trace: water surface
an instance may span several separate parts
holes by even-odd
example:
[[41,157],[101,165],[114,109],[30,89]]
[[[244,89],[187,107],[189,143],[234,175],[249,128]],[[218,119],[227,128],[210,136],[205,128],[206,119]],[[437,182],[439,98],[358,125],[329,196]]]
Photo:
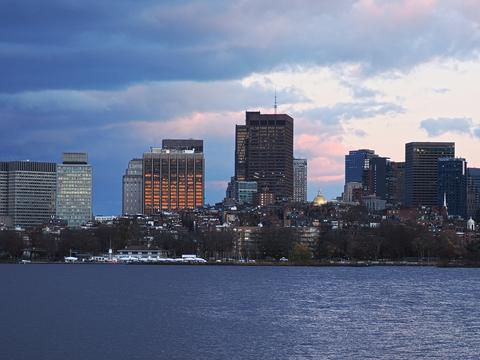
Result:
[[309,359],[479,359],[480,351],[480,269],[453,269],[402,267],[339,268],[211,266],[54,265],[0,265],[0,359]]

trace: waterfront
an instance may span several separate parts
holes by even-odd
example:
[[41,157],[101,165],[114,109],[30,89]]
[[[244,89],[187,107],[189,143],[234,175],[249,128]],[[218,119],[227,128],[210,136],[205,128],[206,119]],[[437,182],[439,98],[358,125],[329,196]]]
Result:
[[347,358],[420,359],[477,359],[480,348],[480,269],[449,269],[428,267],[320,267],[156,266],[103,266],[41,265],[0,265],[2,292],[0,299],[0,341],[3,359],[147,359],[151,358],[168,359],[343,359]]

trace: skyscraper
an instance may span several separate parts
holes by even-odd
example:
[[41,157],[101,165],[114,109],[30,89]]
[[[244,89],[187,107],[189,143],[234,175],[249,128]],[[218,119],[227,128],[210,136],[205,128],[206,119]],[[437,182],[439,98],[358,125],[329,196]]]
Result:
[[387,189],[387,180],[389,161],[388,159],[384,157],[374,156],[369,159],[368,167],[364,170],[363,183],[364,193],[368,195],[375,195],[384,200],[386,200],[388,196]]
[[150,152],[144,153],[143,158],[143,169],[144,213],[149,215],[154,214],[162,210],[192,209],[204,206],[204,157],[203,152],[198,152],[194,150],[162,149],[156,148],[152,148]]
[[480,168],[468,168],[467,179],[467,217],[478,218],[479,214],[480,206]]
[[143,214],[143,159],[134,159],[129,162],[127,170],[122,179],[122,212],[124,215]]
[[56,163],[21,161],[13,161],[11,162],[0,162],[0,216],[9,218],[11,223],[16,226],[27,227],[41,225],[48,222],[55,214],[56,171]]
[[364,149],[349,151],[349,155],[345,155],[345,184],[351,182],[364,183],[365,170],[369,170],[369,162],[371,158],[376,156],[374,150]]
[[425,206],[436,206],[438,202],[438,159],[445,157],[455,157],[455,144],[451,142],[413,142],[405,144],[405,205],[410,207]]
[[438,184],[437,205],[441,207],[446,199],[447,206],[449,215],[459,216],[465,219],[467,212],[467,162],[462,158],[439,158],[438,163]]
[[293,202],[304,203],[307,201],[307,159],[294,159],[293,165],[294,175],[294,185]]
[[292,200],[293,194],[293,118],[285,114],[262,114],[258,112],[246,112],[246,125],[236,125],[235,160],[235,181],[257,181],[259,196],[263,193],[274,194],[276,201]]
[[87,153],[77,153],[67,152],[63,154],[63,163],[57,166],[57,185],[56,212],[57,218],[61,219],[66,221],[69,227],[77,227],[82,225],[91,220],[92,216],[92,167],[88,163],[88,157]]
[[405,195],[405,162],[390,162],[387,169],[387,202],[394,205],[400,205],[404,203]]

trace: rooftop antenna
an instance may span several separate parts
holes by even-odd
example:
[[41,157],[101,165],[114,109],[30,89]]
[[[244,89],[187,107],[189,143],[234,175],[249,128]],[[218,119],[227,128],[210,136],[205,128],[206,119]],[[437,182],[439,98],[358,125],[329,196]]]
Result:
[[277,115],[277,92],[275,87],[274,105],[274,114]]

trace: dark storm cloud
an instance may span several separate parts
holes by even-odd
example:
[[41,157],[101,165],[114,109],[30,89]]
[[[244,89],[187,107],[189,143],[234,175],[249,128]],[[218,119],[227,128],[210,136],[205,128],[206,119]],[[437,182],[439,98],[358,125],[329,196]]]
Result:
[[367,71],[381,71],[408,67],[435,57],[474,56],[478,48],[479,31],[474,19],[468,18],[455,7],[415,5],[410,1],[375,2],[344,0],[314,2],[305,0],[268,2],[248,0],[235,2],[213,1],[173,1],[169,2],[113,0],[106,1],[74,0],[13,1],[8,0],[0,2],[0,92],[13,92],[36,89],[105,89],[144,81],[167,80],[206,80],[239,78],[255,71],[266,71],[283,64],[312,64],[329,65],[341,62],[361,63]]

